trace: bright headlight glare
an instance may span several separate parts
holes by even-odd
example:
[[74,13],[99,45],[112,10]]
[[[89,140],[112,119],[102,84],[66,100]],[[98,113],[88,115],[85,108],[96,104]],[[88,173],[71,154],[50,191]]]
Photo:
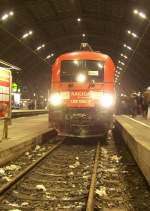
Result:
[[54,105],[52,106],[57,106],[61,105],[62,101],[62,99],[59,93],[55,93],[51,95],[50,98],[50,104]]
[[106,93],[101,97],[100,102],[102,106],[108,108],[112,106],[114,102],[114,98],[111,94],[107,93]]
[[84,83],[86,80],[86,76],[83,74],[81,73],[77,75],[77,82],[82,83]]

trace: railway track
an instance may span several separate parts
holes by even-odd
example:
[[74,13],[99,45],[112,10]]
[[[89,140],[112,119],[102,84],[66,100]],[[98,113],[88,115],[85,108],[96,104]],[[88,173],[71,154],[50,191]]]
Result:
[[[98,142],[93,143],[73,142],[60,142],[42,157],[33,165],[31,166],[19,176],[1,192],[0,205],[0,211],[33,211],[39,211],[49,210],[64,211],[76,211],[83,210],[90,211],[94,210],[113,211],[138,210],[142,210],[146,211],[150,206],[149,198],[150,194],[143,178],[138,171],[135,163],[129,154],[125,152],[124,157],[123,156],[124,151],[123,148],[117,148],[110,134],[106,143]],[[132,190],[128,190],[131,182],[125,180],[129,173],[130,178],[137,176],[138,180],[135,181],[136,185],[142,193],[142,203],[136,203],[135,200],[136,193]]]

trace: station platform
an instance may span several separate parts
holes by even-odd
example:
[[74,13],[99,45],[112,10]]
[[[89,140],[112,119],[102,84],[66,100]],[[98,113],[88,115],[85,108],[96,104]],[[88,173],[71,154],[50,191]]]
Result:
[[147,120],[140,116],[138,116],[135,118],[131,118],[130,116],[124,115],[119,115],[121,116],[116,116],[116,121],[115,123],[116,127],[119,131],[129,148],[133,156],[142,172],[150,186],[150,120]]
[[0,166],[5,164],[12,159],[13,159],[24,152],[29,149],[36,144],[37,144],[41,143],[46,135],[54,132],[54,130],[50,128],[48,128],[48,116],[47,114],[43,114],[41,115],[26,117],[21,117],[16,119],[12,119],[12,123],[8,128],[8,139],[2,139],[3,133],[3,120],[1,120],[0,125]]

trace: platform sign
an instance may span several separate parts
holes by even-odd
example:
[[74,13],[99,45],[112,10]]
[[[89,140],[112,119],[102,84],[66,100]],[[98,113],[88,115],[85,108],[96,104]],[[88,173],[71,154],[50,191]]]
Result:
[[9,118],[11,113],[11,82],[12,78],[11,75],[11,71],[8,70],[8,69],[0,67],[0,119]]

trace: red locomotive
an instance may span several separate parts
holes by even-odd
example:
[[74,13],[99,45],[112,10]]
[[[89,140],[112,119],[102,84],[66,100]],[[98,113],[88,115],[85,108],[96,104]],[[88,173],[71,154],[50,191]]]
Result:
[[[52,67],[52,72],[51,89],[49,101],[50,104],[49,109],[49,124],[57,130],[59,135],[68,136],[83,137],[102,136],[106,134],[112,122],[113,110],[115,101],[114,72],[115,68],[112,59],[107,55],[100,53],[94,52],[90,50],[85,50],[83,51],[73,52],[64,54],[58,57]],[[84,43],[83,42],[82,46],[87,48],[88,44]]]

